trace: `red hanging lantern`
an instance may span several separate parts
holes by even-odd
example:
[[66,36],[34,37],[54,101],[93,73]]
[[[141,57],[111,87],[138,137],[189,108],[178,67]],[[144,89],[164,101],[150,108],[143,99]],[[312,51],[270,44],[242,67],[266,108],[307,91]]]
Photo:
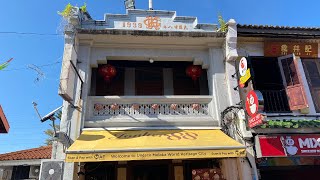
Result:
[[105,81],[110,82],[111,79],[115,76],[116,76],[116,74],[117,72],[115,67],[111,65],[107,64],[108,65],[103,65],[103,66],[98,69],[100,70],[98,70],[100,75],[104,78]]
[[194,80],[196,80],[201,76],[202,70],[201,66],[195,65],[191,65],[189,66],[188,66],[186,70],[186,74],[192,78],[192,80],[196,81]]

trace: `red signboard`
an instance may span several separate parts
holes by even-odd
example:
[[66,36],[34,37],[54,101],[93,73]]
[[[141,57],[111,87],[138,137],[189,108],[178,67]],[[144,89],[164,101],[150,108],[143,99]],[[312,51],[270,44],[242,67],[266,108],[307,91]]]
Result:
[[258,125],[263,123],[263,117],[259,112],[258,114],[259,106],[259,100],[258,96],[254,90],[252,90],[247,94],[246,99],[246,103],[245,103],[247,114],[250,116],[248,122],[249,127],[252,128]]
[[255,116],[258,111],[258,105],[259,107],[258,99],[257,95],[254,90],[252,90],[247,94],[246,101],[246,110],[249,116],[253,117],[254,116]]
[[312,134],[308,135],[285,135],[263,136],[257,136],[256,138],[256,142],[257,146],[261,146],[256,148],[257,150],[257,157],[276,157],[299,156],[320,156],[320,134]]
[[260,114],[256,114],[256,115],[250,118],[249,117],[248,124],[251,129],[252,128],[263,123],[263,116]]

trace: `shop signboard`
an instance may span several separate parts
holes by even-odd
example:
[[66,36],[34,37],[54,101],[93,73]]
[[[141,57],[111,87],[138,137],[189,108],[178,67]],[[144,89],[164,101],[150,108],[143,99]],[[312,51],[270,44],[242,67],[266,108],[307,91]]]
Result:
[[246,97],[246,101],[245,105],[246,107],[246,111],[249,117],[248,120],[248,124],[250,128],[252,128],[263,123],[263,117],[260,113],[263,109],[263,97],[260,91],[255,90],[251,90],[247,95]]
[[239,82],[239,87],[243,88],[247,82],[248,82],[251,77],[250,70],[250,68],[248,68],[248,63],[246,58],[244,57],[242,57],[239,62],[238,70],[239,72],[240,77]]
[[312,43],[292,42],[270,42],[266,41],[264,45],[264,56],[269,57],[276,57],[288,55],[293,53],[297,56],[303,57],[306,58],[317,58],[318,56],[318,43]]
[[271,135],[267,136],[263,135],[256,136],[256,143],[257,157],[278,157],[301,156],[320,156],[320,134],[310,134],[304,135]]
[[117,21],[119,20],[114,21],[114,28],[120,29],[124,29],[145,30],[153,30],[160,31],[158,30],[173,31],[191,31],[195,30],[192,23],[187,23],[176,21],[172,21],[172,17],[168,18],[159,16],[139,16],[135,18],[135,21],[129,21],[131,20],[123,21]]

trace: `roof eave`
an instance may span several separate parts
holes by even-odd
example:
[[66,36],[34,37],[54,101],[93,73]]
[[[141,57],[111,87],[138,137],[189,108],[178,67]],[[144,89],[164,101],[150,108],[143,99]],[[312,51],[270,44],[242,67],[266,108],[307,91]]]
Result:
[[0,133],[8,133],[9,131],[9,129],[10,127],[6,117],[2,109],[1,104],[0,107]]
[[110,29],[97,30],[91,29],[77,29],[77,33],[82,34],[95,34],[114,35],[122,35],[141,36],[164,36],[183,37],[225,37],[225,33],[221,32],[209,32],[203,31],[205,32],[193,31],[186,32],[172,31],[152,31],[134,30],[130,30]]
[[241,37],[262,37],[283,38],[303,38],[307,39],[310,38],[320,38],[320,27],[319,29],[315,28],[304,28],[282,27],[284,28],[278,27],[271,27],[261,26],[263,27],[257,26],[246,26],[238,25],[237,30],[238,36]]

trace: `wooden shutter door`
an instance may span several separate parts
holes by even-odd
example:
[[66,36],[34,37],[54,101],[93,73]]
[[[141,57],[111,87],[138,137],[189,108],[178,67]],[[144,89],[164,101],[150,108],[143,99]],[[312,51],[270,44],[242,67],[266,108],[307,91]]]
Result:
[[278,58],[278,62],[280,67],[281,72],[284,85],[285,86],[288,99],[289,103],[290,110],[301,110],[305,109],[309,107],[307,100],[306,95],[302,81],[301,75],[298,67],[297,60],[294,55],[294,54],[290,55],[284,56]]

